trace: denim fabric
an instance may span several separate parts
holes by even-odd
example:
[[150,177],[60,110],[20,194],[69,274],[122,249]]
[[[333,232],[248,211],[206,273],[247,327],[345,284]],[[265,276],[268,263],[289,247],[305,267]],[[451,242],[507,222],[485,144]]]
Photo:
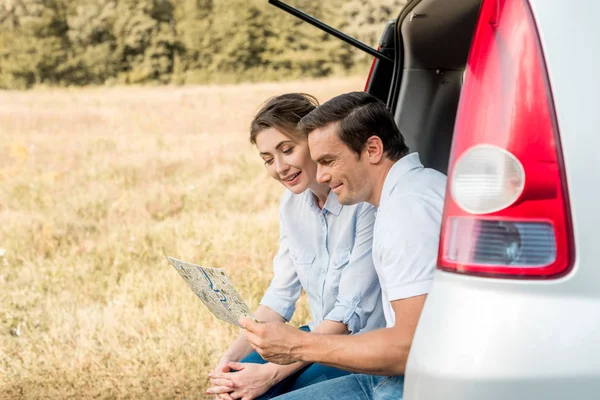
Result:
[[275,398],[275,400],[303,400],[308,399],[331,400],[402,400],[403,396],[404,382],[404,376],[378,376],[362,374],[352,374],[338,378],[329,380],[288,393]]

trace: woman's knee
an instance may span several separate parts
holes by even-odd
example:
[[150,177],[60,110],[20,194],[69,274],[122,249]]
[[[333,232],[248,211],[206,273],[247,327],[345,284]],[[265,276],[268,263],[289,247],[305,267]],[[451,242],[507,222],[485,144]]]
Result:
[[262,358],[257,352],[252,352],[252,353],[245,357],[239,362],[243,363],[247,363],[264,364],[268,362]]

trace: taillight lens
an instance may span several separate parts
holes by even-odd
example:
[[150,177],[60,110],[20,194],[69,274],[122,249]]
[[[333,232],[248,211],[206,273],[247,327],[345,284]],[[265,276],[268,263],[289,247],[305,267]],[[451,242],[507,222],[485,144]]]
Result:
[[559,139],[548,78],[535,25],[526,0],[484,0],[469,57],[457,117],[449,168],[448,185],[441,236],[438,264],[441,269],[468,274],[514,277],[555,277],[565,273],[571,264],[572,237]]

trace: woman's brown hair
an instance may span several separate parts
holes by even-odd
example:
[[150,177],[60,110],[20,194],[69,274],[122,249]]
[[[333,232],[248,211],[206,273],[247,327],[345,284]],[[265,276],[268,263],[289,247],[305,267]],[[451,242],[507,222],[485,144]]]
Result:
[[266,101],[251,122],[250,133],[250,142],[256,145],[256,136],[262,131],[269,128],[274,128],[290,138],[297,141],[306,140],[306,136],[297,130],[297,126],[300,120],[312,111],[318,106],[318,102],[316,98],[310,95],[302,93],[290,93],[270,98]]

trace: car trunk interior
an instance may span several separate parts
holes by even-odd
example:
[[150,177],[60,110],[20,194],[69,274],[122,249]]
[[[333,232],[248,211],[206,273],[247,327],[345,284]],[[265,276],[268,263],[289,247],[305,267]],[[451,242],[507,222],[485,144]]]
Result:
[[425,166],[447,173],[450,149],[456,114],[465,66],[480,7],[481,0],[462,0],[458,1],[438,0],[413,0],[408,3],[399,17],[397,27],[397,53],[402,55],[396,65],[394,81],[388,104],[393,111],[395,119],[411,150],[419,152],[421,160]]

